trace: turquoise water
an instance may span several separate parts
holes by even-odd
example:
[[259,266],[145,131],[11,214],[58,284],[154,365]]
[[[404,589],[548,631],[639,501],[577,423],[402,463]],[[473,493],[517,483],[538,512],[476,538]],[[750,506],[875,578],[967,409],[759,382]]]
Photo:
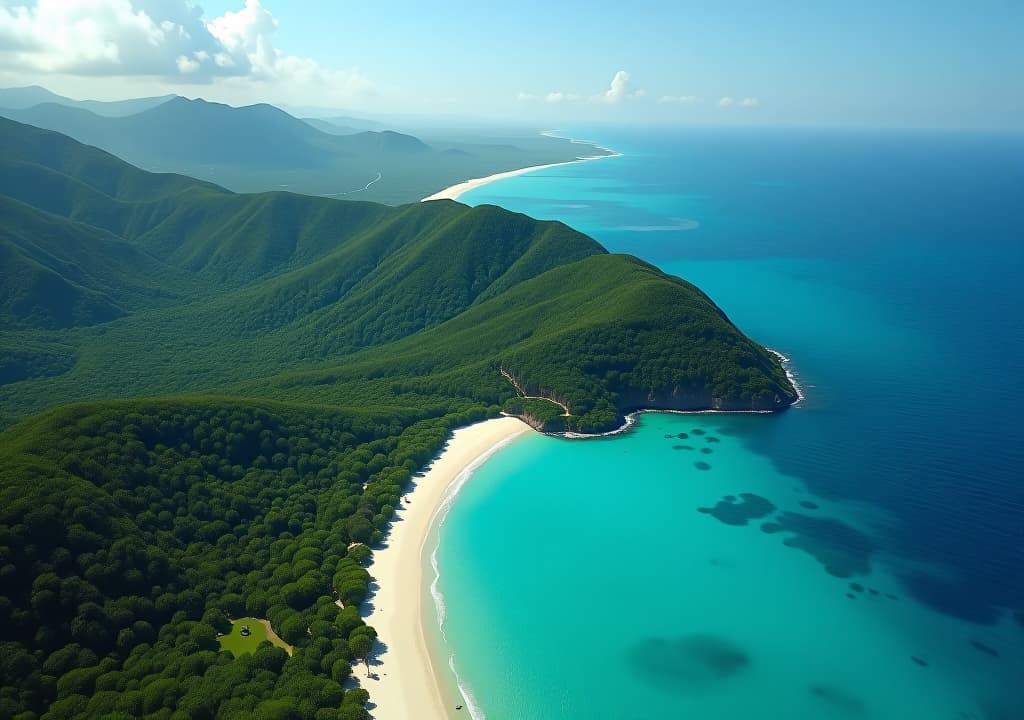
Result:
[[442,529],[438,563],[447,610],[446,639],[463,682],[489,718],[1022,718],[1024,708],[1024,432],[1016,415],[1024,397],[1023,234],[1018,208],[1024,189],[1024,138],[1007,136],[749,131],[632,134],[603,128],[597,138],[626,156],[559,168],[488,185],[463,197],[470,205],[488,202],[577,226],[614,251],[632,252],[698,284],[750,335],[790,357],[807,396],[800,406],[779,416],[645,414],[634,433],[610,439],[571,442],[532,435],[498,454],[464,487]]

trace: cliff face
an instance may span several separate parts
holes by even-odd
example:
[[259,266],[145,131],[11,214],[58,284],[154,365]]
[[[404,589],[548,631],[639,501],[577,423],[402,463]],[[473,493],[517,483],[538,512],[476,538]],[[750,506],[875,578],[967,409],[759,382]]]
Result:
[[[580,433],[572,429],[572,420],[564,416],[552,417],[534,413],[512,403],[506,406],[506,414],[519,418],[538,431],[551,434],[581,437],[623,430],[624,416],[632,412],[643,410],[747,412],[778,412],[787,408],[799,399],[799,394],[787,379],[772,398],[750,400],[716,397],[706,390],[687,389],[677,385],[670,388],[636,389],[619,390],[616,396],[616,408],[618,415],[614,424]],[[548,396],[544,390],[536,389],[530,391],[536,399]]]
[[683,389],[678,386],[668,388],[655,388],[647,390],[633,389],[619,393],[617,404],[619,410],[625,413],[641,409],[664,410],[677,410],[758,411],[779,411],[785,409],[797,401],[799,395],[791,388],[780,388],[773,398],[749,400],[715,397],[711,393]]
[[566,430],[564,418],[551,419],[545,420],[528,413],[506,412],[509,415],[518,418],[536,430],[543,433],[560,433]]

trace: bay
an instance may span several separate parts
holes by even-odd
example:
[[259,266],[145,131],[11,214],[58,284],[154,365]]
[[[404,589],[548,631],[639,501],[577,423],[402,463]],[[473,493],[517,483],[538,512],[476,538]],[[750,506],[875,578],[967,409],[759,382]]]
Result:
[[631,252],[697,284],[749,335],[788,356],[807,396],[799,406],[777,416],[644,414],[636,430],[618,438],[572,442],[533,435],[498,454],[466,485],[441,529],[437,560],[446,608],[446,651],[485,715],[494,718],[754,717],[1007,718],[1024,716],[1024,482],[1024,436],[1017,410],[1024,400],[1023,229],[1017,207],[1024,194],[1024,140],[1020,136],[860,131],[714,130],[633,131],[583,128],[571,131],[624,152],[623,157],[554,168],[482,187],[462,197],[469,204],[491,203],[576,226],[615,252]]

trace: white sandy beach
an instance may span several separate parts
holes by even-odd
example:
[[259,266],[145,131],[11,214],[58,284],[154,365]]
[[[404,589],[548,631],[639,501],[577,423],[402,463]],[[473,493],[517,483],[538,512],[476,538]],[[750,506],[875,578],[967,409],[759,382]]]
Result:
[[424,577],[424,553],[430,530],[453,485],[467,469],[471,470],[496,450],[531,429],[516,418],[504,417],[483,422],[455,431],[443,453],[435,460],[425,476],[415,479],[415,486],[407,495],[410,501],[398,509],[387,539],[387,546],[375,552],[370,572],[378,587],[369,600],[371,611],[365,621],[375,628],[385,649],[377,654],[371,666],[374,677],[367,678],[363,665],[355,666],[353,674],[370,693],[371,715],[377,720],[432,720],[451,717],[469,717],[468,710],[456,711],[455,706],[463,699],[450,696],[449,683],[434,671],[422,619],[434,613]]
[[[618,157],[622,154],[611,151],[611,154],[587,157],[580,157],[570,161],[533,166],[494,174],[486,177],[473,179],[451,186],[439,192],[422,199],[421,202],[444,199],[457,200],[463,194],[469,191],[496,181],[529,173],[548,168],[613,157]],[[603,150],[607,150],[596,146]]]

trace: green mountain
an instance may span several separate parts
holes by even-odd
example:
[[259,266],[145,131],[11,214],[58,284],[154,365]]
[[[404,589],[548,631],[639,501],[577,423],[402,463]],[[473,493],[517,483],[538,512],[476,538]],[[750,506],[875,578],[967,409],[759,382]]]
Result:
[[82,109],[104,117],[120,117],[135,114],[169,101],[176,96],[171,95],[115,101],[101,101],[89,100],[79,101],[59,95],[39,86],[28,86],[15,88],[0,88],[0,107],[12,110],[22,110],[46,103],[50,103]]
[[[106,116],[90,110],[87,104],[51,100],[25,107],[24,102],[49,96],[40,87],[12,96],[15,107],[4,109],[0,93],[0,116],[67,135],[82,143],[100,148],[149,171],[179,173],[208,180],[236,191],[253,192],[284,189],[307,194],[398,203],[414,201],[469,178],[532,165],[576,159],[582,146],[554,138],[522,138],[515,144],[444,143],[436,148],[413,136],[388,130],[357,130],[339,133],[333,124],[300,120],[273,106],[264,104],[236,108],[213,102],[175,97],[151,105],[148,98],[135,102],[139,110],[119,116]],[[449,152],[456,145],[461,152]]]
[[[69,400],[224,388],[253,377],[272,391],[279,384],[270,377],[306,367],[333,367],[343,358],[381,365],[376,374],[394,376],[394,359],[412,347],[419,367],[473,375],[465,386],[468,402],[476,388],[505,384],[504,397],[513,390],[495,369],[504,364],[530,388],[544,388],[575,400],[569,426],[582,430],[613,426],[624,410],[646,405],[673,407],[774,408],[794,398],[776,360],[746,339],[700,291],[626,256],[608,256],[598,244],[560,224],[541,222],[491,206],[469,208],[446,200],[395,208],[278,193],[239,195],[179,176],[147,174],[106,154],[40,130],[8,122],[2,124],[0,184],[21,223],[3,234],[18,261],[6,267],[4,305],[8,327],[31,335],[34,341],[67,344],[65,334],[41,335],[39,331],[73,326],[79,360],[71,371],[41,382],[5,384],[0,395],[8,415],[43,409],[54,398]],[[319,400],[359,405],[358,383],[318,383]],[[41,296],[73,309],[61,316],[38,303]],[[108,371],[126,362],[139,369],[125,378]],[[93,247],[87,264],[79,247]],[[50,239],[28,248],[33,236]]]
[[[631,256],[607,253],[597,242],[557,222],[542,222],[492,206],[470,208],[448,200],[394,207],[277,192],[243,195],[181,175],[152,174],[60,134],[0,119],[0,409],[8,426],[0,438],[0,718],[297,718],[303,720],[366,720],[366,691],[342,687],[355,662],[372,654],[377,633],[360,619],[359,607],[370,591],[369,562],[413,476],[436,456],[452,429],[508,410],[550,430],[601,431],[620,424],[623,413],[640,407],[782,409],[797,397],[776,359],[747,337],[697,288]],[[292,652],[266,645],[237,657],[217,639],[233,621],[267,620]]]

